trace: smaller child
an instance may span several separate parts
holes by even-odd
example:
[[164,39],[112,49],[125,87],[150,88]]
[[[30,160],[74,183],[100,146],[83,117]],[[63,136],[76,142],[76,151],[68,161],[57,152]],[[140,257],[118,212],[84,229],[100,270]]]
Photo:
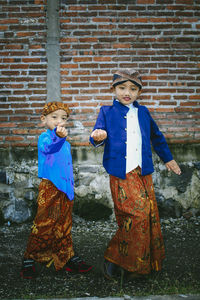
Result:
[[133,69],[121,69],[116,71],[113,77],[112,87],[115,97],[113,105],[101,107],[95,126],[90,138],[91,143],[95,146],[105,145],[103,160],[103,165],[105,169],[110,176],[110,185],[116,218],[118,226],[118,230],[110,241],[104,254],[104,274],[106,278],[111,279],[116,275],[118,267],[129,272],[134,277],[149,274],[152,270],[161,271],[162,262],[165,256],[164,244],[160,226],[159,215],[152,181],[153,163],[152,158],[151,143],[155,151],[165,164],[168,170],[180,175],[181,171],[177,163],[173,158],[165,139],[146,107],[139,104],[136,100],[140,96],[142,89],[142,82],[141,77],[138,71]]
[[68,105],[61,102],[52,102],[45,104],[42,113],[41,120],[48,129],[39,136],[38,145],[38,177],[42,179],[39,188],[39,193],[37,201],[38,207],[36,216],[34,220],[31,233],[29,237],[20,274],[22,278],[31,279],[36,276],[35,262],[43,263],[49,266],[53,263],[57,271],[63,269],[69,272],[77,272],[84,273],[89,271],[93,268],[80,259],[74,252],[71,233],[72,223],[72,213],[74,194],[74,187],[73,170],[70,144],[66,140],[68,133],[66,129],[67,120],[69,116],[69,110]]

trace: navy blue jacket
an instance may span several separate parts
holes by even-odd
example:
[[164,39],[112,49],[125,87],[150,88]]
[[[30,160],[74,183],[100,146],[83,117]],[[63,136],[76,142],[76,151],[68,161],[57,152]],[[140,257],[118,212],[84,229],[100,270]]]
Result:
[[[103,165],[108,174],[124,179],[126,178],[126,148],[127,134],[126,130],[127,124],[126,115],[129,109],[129,108],[114,99],[112,106],[102,106],[99,113],[96,123],[93,130],[100,129],[107,131],[107,138],[101,145],[105,144],[103,160]],[[165,163],[173,159],[172,155],[170,151],[164,136],[151,116],[147,108],[147,107],[139,105],[137,101],[134,101],[133,105],[138,108],[138,117],[142,138],[142,175],[150,174],[154,171],[152,157],[151,142],[155,151],[160,158]],[[94,139],[90,137],[90,141],[94,146],[98,146],[94,143]]]

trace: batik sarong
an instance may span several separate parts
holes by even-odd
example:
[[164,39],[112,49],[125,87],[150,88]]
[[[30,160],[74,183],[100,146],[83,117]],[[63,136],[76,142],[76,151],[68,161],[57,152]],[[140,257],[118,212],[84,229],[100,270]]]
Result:
[[46,179],[43,179],[40,184],[39,189],[39,193],[37,201],[38,207],[36,216],[34,220],[31,233],[29,237],[26,251],[24,257],[27,258],[31,258],[36,261],[42,263],[46,263],[47,265],[54,264],[56,270],[62,269],[68,260],[74,255],[71,232],[72,224],[72,213],[73,201],[68,200],[65,194],[57,189],[52,182]]
[[124,180],[110,175],[110,184],[117,224],[118,224],[118,230],[109,243],[104,255],[104,258],[120,266],[126,270],[131,272],[135,272],[139,274],[146,274],[150,273],[152,269],[157,271],[161,269],[162,260],[164,259],[165,253],[163,239],[161,232],[159,215],[151,175],[141,176],[141,170],[139,167],[126,175],[126,179]]

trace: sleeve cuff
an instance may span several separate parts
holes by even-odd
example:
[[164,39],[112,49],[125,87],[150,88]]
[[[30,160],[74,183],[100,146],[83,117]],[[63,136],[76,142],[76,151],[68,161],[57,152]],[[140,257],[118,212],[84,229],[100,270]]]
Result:
[[98,148],[98,147],[103,145],[105,142],[105,140],[104,140],[100,143],[96,144],[93,138],[91,137],[90,136],[90,141],[92,145],[96,148]]
[[63,138],[58,136],[56,133],[56,128],[54,128],[51,133],[52,138],[54,142],[64,139],[66,140],[66,137]]

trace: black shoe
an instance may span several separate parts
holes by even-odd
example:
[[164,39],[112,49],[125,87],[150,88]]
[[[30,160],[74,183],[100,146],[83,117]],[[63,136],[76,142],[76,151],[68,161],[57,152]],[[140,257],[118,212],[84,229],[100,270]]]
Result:
[[20,272],[20,276],[24,279],[32,279],[36,277],[36,273],[35,264],[34,260],[30,259],[25,259],[22,264],[22,267]]
[[117,265],[107,260],[105,260],[103,266],[103,273],[106,278],[110,280],[115,280],[114,275],[116,275],[117,267]]
[[128,272],[127,270],[126,274],[126,278],[129,279],[134,279],[132,280],[137,279],[135,280],[140,279],[140,280],[143,279],[149,278],[147,277],[151,274],[139,274],[135,272]]
[[69,272],[78,273],[85,273],[89,272],[92,268],[92,266],[85,263],[81,258],[77,256],[73,256],[67,263],[65,266],[65,270]]

